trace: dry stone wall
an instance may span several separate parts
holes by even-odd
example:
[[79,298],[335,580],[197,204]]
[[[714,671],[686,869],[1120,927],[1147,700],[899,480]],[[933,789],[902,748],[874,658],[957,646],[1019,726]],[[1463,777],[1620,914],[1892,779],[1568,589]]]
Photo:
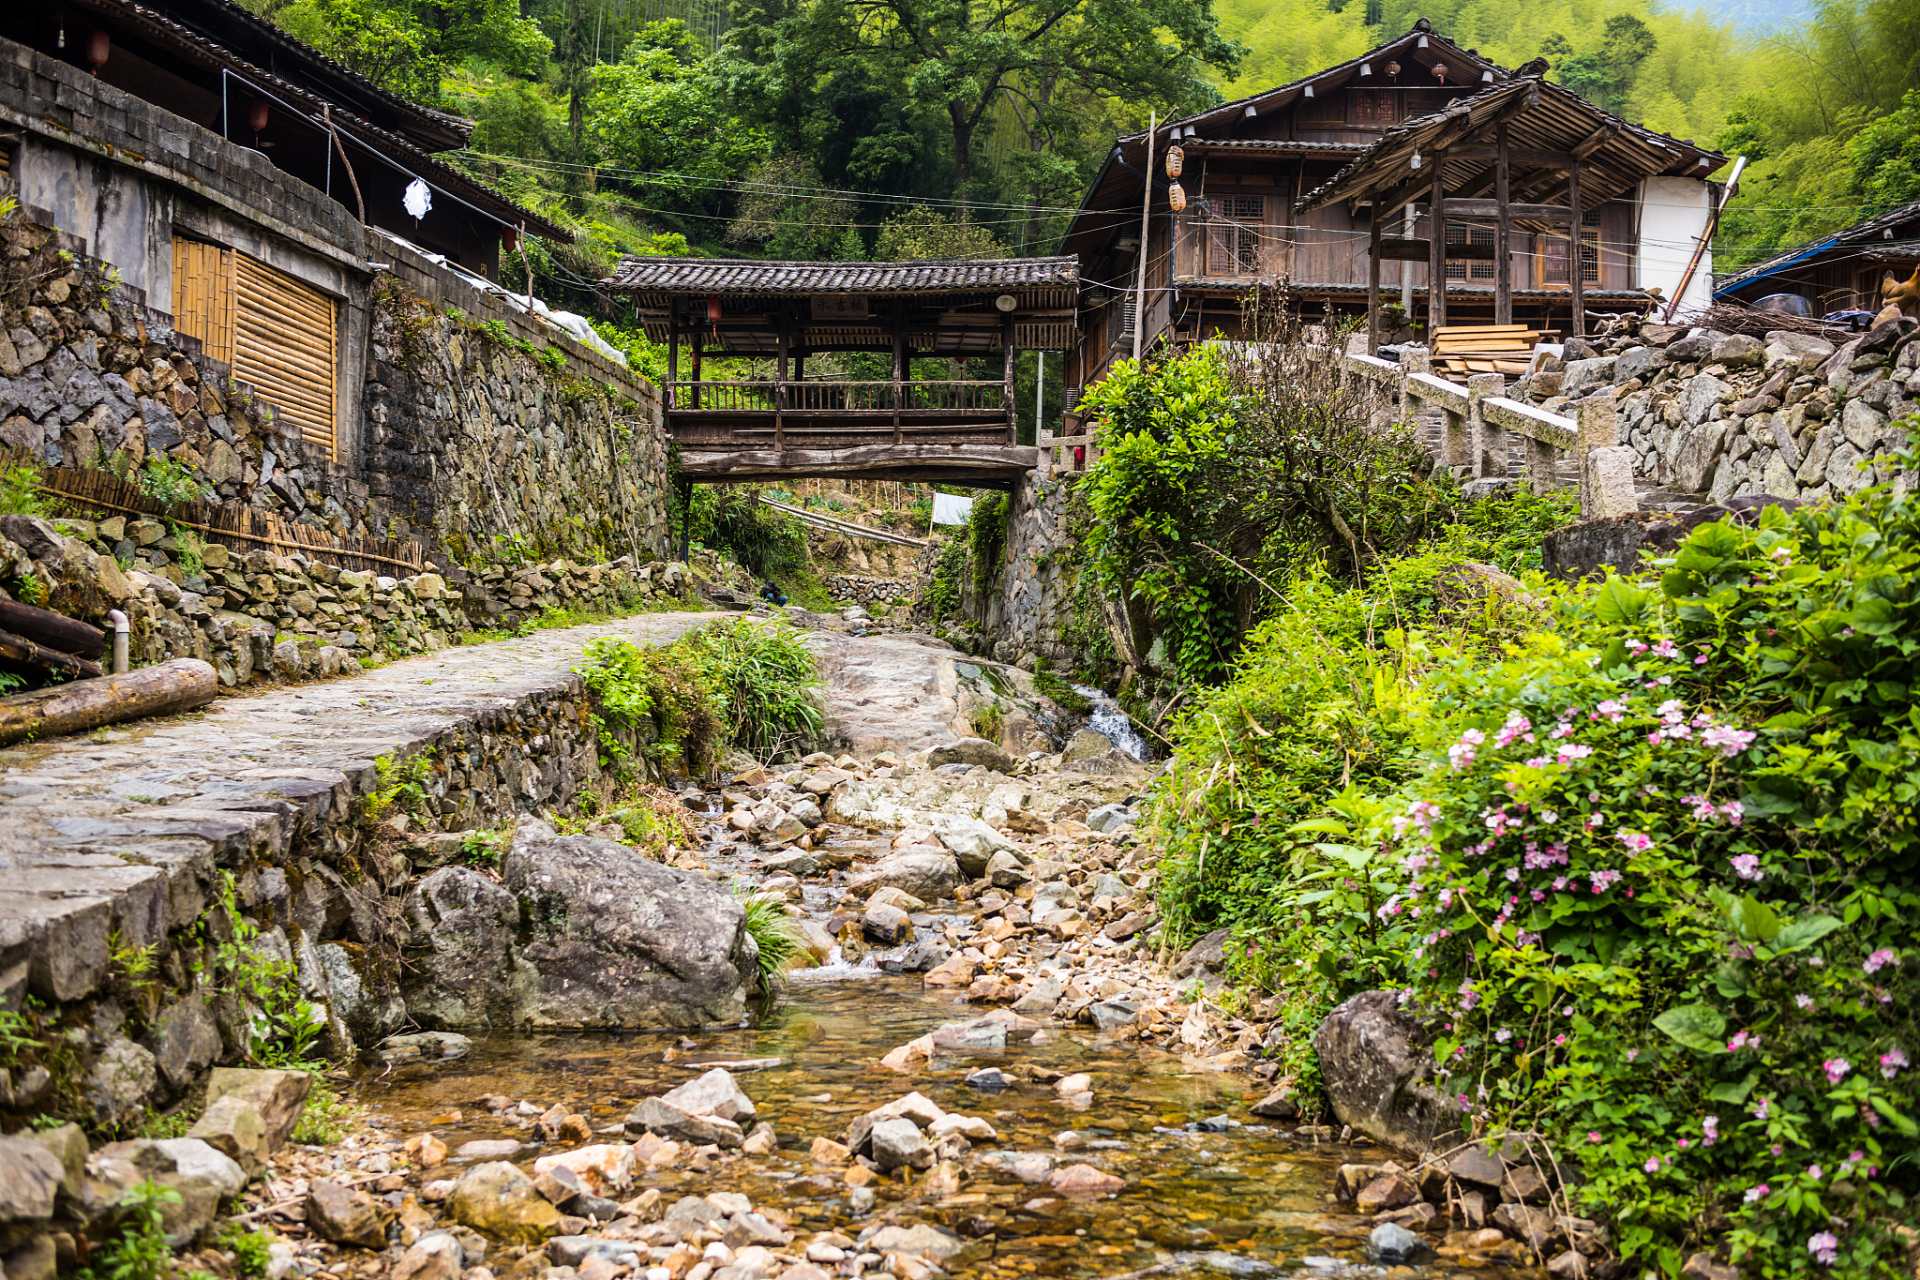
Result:
[[75,253],[73,238],[17,216],[0,224],[0,441],[48,466],[99,467],[137,477],[150,460],[164,456],[215,494],[336,535],[416,538],[440,567],[549,559],[650,561],[667,555],[671,485],[658,394],[649,384],[528,322],[477,291],[435,305],[387,273],[376,285],[371,334],[366,368],[342,376],[364,380],[362,440],[342,440],[339,461],[286,424],[252,389],[118,281],[113,266]]
[[605,565],[577,565],[564,559],[523,568],[392,577],[262,550],[239,555],[212,544],[191,552],[161,520],[115,517],[100,522],[0,516],[0,579],[12,582],[17,595],[30,577],[49,607],[107,628],[109,610],[118,609],[129,617],[131,659],[137,665],[193,657],[212,664],[226,688],[261,680],[350,673],[377,660],[445,648],[466,632],[509,630],[550,610],[619,613],[691,605],[691,580],[682,564],[661,562],[636,565],[626,556]]
[[1861,463],[1883,457],[1904,438],[1896,423],[1920,407],[1920,322],[1901,317],[1843,342],[1783,330],[1754,335],[1675,326],[1636,325],[1592,342],[1569,341],[1566,361],[1550,360],[1544,370],[1520,381],[1511,394],[1556,412],[1569,412],[1575,400],[1608,393],[1618,402],[1621,441],[1635,451],[1638,473],[1665,487],[1715,502],[1750,494],[1811,501],[1848,493],[1893,476],[1892,462]]

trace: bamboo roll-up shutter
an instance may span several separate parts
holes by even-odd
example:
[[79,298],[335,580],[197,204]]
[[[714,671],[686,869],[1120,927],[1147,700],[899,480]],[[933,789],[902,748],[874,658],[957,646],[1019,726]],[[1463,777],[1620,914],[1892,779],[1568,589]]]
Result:
[[233,366],[236,377],[252,384],[263,399],[276,406],[282,419],[297,426],[304,440],[324,446],[332,457],[336,447],[336,315],[335,300],[286,274],[241,255],[236,255],[236,316]]
[[234,325],[233,250],[204,242],[179,238],[173,239],[173,311],[176,330],[201,340],[206,356],[231,364],[234,356]]

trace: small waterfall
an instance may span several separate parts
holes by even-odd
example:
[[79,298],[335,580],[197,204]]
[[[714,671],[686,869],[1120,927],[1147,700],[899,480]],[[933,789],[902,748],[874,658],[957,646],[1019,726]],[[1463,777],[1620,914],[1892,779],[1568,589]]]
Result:
[[1154,759],[1156,754],[1112,697],[1095,688],[1074,684],[1074,690],[1088,699],[1090,705],[1089,720],[1085,727],[1106,737],[1119,749],[1137,760],[1144,762]]
[[795,981],[810,981],[861,978],[878,975],[881,971],[877,962],[870,953],[857,964],[849,964],[843,958],[841,948],[837,945],[830,948],[826,961],[820,967],[788,970],[788,979]]

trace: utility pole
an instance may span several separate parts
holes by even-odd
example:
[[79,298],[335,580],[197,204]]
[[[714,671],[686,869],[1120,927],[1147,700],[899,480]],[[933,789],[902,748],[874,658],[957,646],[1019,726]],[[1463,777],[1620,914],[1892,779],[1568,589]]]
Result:
[[1139,233],[1137,283],[1132,356],[1137,365],[1141,357],[1143,334],[1147,311],[1146,296],[1149,219],[1152,201],[1153,167],[1157,127],[1157,111],[1150,111],[1150,125],[1147,137],[1146,165],[1141,225]]

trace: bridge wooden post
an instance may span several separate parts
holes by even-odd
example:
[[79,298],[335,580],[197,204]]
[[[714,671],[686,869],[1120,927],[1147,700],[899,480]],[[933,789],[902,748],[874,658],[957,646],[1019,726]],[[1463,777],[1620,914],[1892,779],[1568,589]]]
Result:
[[776,450],[782,449],[784,444],[783,419],[787,406],[788,362],[788,319],[785,302],[780,302],[777,314],[777,344],[774,437]]
[[904,306],[895,305],[892,344],[893,367],[892,372],[892,439],[896,445],[902,442],[902,415],[904,407],[905,337],[904,327],[906,319]]
[[678,407],[676,401],[677,364],[679,351],[679,310],[677,300],[669,312],[668,335],[669,339],[668,346],[667,376],[664,394],[664,402],[666,409],[671,410]]
[[1003,399],[1006,418],[1006,444],[1011,445],[1017,444],[1017,420],[1016,416],[1014,322],[1010,313],[1003,318],[1002,327],[1004,359]]

